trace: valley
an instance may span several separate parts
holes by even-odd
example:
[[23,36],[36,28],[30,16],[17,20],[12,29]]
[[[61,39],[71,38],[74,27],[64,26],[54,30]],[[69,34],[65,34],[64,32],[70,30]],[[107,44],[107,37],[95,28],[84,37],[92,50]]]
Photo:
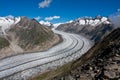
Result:
[[0,80],[120,80],[120,0],[1,0],[0,3]]

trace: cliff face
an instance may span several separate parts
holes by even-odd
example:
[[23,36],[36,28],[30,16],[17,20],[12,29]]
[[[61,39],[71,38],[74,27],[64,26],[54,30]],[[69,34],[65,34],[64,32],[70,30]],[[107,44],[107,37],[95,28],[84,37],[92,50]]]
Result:
[[[60,40],[59,36],[55,34],[48,28],[42,25],[34,19],[31,20],[25,17],[21,17],[18,23],[14,24],[11,24],[8,28],[4,30],[5,34],[1,34],[1,36],[0,41],[3,41],[1,42],[0,43],[0,54],[1,54],[0,58],[5,58],[3,57],[11,56],[17,54],[29,52],[33,52],[46,50],[59,42]],[[4,28],[4,26],[1,27]],[[4,40],[4,45],[3,43]],[[5,25],[5,22],[4,23]]]
[[106,80],[104,79],[111,80],[116,80],[120,79],[120,35],[119,37],[120,33],[120,28],[119,28],[115,30],[102,40],[94,46],[85,54],[79,59],[76,61],[74,61],[69,67],[72,69],[69,72],[59,75],[53,78],[52,80],[80,80],[78,79],[83,80]]

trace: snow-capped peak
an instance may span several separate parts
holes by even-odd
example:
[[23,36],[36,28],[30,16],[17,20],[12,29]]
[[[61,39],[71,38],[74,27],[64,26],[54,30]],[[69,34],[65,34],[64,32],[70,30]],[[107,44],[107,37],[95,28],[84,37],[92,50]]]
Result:
[[9,27],[16,24],[21,20],[20,17],[13,18],[11,17],[5,16],[7,17],[0,17],[0,35],[1,33],[5,35],[6,34],[5,31],[6,29],[11,28]]
[[55,27],[53,28],[56,28],[60,25],[64,23],[56,23],[52,25]]
[[72,20],[69,21],[61,23],[63,22],[59,23],[57,23],[53,24],[53,25],[56,29],[59,25],[67,23],[72,23],[74,21]]
[[100,18],[94,18],[96,19],[90,18],[79,18],[76,20],[74,20],[78,23],[76,24],[83,25],[89,25],[94,26],[98,25],[102,23],[106,24],[110,24],[110,22],[109,22],[107,17],[102,17]]

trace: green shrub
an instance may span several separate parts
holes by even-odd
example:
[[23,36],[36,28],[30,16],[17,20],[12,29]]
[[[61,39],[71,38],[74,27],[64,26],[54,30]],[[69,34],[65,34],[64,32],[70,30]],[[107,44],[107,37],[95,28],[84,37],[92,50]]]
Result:
[[1,38],[0,36],[0,49],[4,48],[5,47],[9,46],[9,42],[4,38]]

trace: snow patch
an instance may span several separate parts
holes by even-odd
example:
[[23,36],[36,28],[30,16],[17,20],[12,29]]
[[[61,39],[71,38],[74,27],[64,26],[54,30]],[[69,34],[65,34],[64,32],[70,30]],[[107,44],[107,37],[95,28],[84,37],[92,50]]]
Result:
[[101,22],[104,22],[108,20],[106,17],[102,17]]
[[85,25],[85,20],[79,20],[79,24],[81,25]]
[[11,28],[9,27],[16,24],[20,21],[20,17],[17,17],[15,18],[11,16],[7,16],[5,17],[0,17],[0,29],[1,27],[0,32],[5,35],[6,35],[5,30],[9,28]]
[[64,23],[56,23],[52,25],[55,27],[53,28],[56,28],[60,25]]

